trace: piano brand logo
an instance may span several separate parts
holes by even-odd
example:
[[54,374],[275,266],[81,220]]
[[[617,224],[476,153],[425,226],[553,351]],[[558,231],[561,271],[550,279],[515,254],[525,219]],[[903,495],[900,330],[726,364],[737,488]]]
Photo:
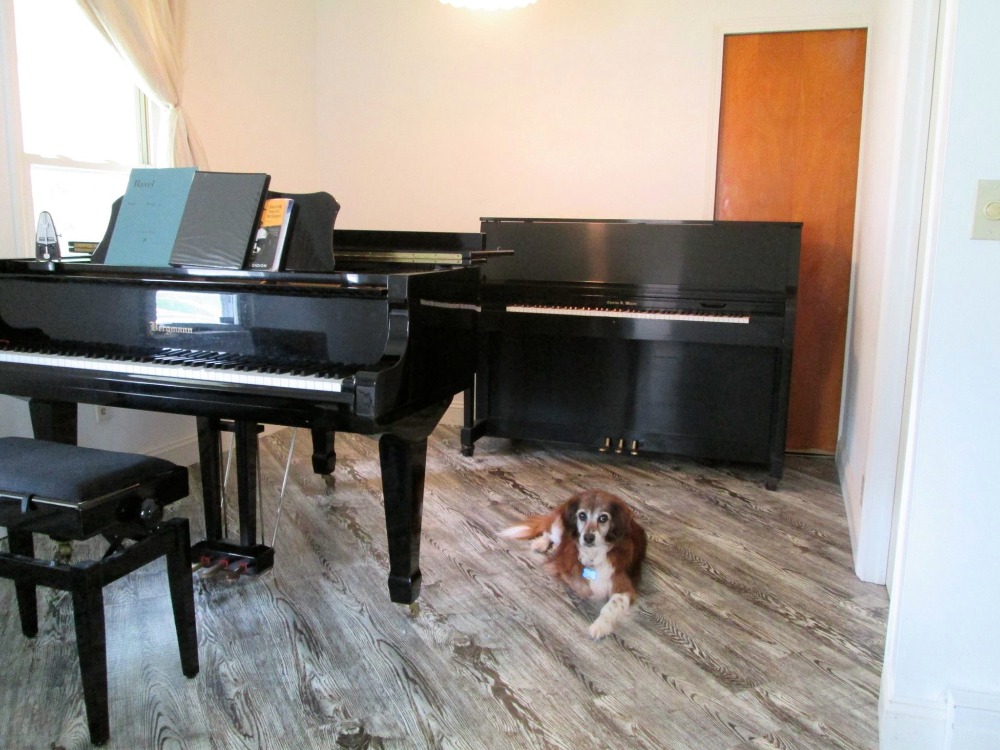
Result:
[[149,331],[154,334],[159,333],[164,333],[171,334],[175,333],[182,334],[191,334],[195,332],[192,327],[165,325],[160,324],[155,321],[149,321]]

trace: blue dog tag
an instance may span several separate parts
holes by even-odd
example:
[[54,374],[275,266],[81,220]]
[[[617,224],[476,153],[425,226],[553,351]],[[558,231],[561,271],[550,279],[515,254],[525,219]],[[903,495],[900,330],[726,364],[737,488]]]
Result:
[[591,568],[585,567],[582,570],[582,577],[590,581],[596,580],[597,576],[597,571]]

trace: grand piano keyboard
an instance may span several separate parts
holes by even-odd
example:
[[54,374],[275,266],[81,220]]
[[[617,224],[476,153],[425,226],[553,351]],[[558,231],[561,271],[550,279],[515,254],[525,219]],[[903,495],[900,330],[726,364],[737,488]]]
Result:
[[668,321],[670,320],[691,322],[749,324],[751,318],[747,315],[736,315],[721,313],[695,313],[683,311],[666,311],[588,307],[577,307],[534,305],[506,305],[505,310],[509,313],[520,313],[554,315],[581,317],[616,318],[645,320]]
[[121,374],[140,377],[163,378],[270,388],[330,392],[342,392],[350,375],[341,368],[332,368],[328,366],[281,366],[252,362],[245,357],[216,352],[179,349],[165,349],[153,354],[133,354],[90,352],[46,352],[0,348],[0,363],[6,363]]

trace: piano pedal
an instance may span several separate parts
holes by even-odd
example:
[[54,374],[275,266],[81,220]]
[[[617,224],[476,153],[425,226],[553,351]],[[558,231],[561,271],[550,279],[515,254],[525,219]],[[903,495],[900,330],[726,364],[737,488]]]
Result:
[[636,457],[639,453],[638,446],[638,441],[632,439],[630,449],[630,454]]
[[605,437],[603,445],[599,449],[600,452],[605,453],[609,451],[611,447],[611,437]]
[[236,560],[224,566],[227,580],[235,580],[245,575],[249,575],[249,566],[247,560]]
[[619,437],[615,450],[615,454],[622,454],[624,451],[624,439]]
[[228,561],[224,560],[212,560],[206,557],[202,557],[200,563],[200,567],[198,573],[198,579],[203,580],[213,578],[224,570]]
[[206,570],[201,571],[202,577],[213,576],[221,572],[227,573],[227,577],[232,578],[248,575],[252,576],[262,574],[273,566],[274,558],[274,548],[261,544],[245,546],[218,540],[204,540],[192,545],[192,557],[199,560],[204,568],[212,568],[211,574]]

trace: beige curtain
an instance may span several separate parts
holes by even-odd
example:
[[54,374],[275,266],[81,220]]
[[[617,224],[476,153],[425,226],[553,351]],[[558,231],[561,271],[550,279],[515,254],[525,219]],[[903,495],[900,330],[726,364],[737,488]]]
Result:
[[162,115],[157,140],[154,144],[154,163],[163,166],[190,166],[207,167],[207,161],[199,143],[187,124],[181,106],[181,26],[183,14],[183,0],[78,0],[79,4],[121,55],[132,67],[144,92],[161,110]]

